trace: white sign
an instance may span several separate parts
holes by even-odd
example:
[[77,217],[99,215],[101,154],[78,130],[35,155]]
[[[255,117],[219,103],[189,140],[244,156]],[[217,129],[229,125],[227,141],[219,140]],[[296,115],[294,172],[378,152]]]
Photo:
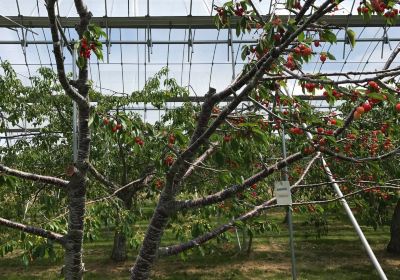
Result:
[[277,205],[292,205],[292,200],[289,181],[277,181],[279,182],[275,182],[275,195],[277,199]]

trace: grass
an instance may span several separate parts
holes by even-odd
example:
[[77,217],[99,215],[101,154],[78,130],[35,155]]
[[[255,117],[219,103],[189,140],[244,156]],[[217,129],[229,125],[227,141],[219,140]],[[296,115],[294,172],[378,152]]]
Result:
[[[269,232],[262,235],[255,236],[251,255],[238,254],[234,245],[228,244],[232,250],[226,250],[226,254],[214,254],[203,257],[196,254],[191,255],[185,262],[178,257],[171,257],[158,260],[152,275],[152,279],[163,280],[211,280],[230,279],[235,280],[256,279],[291,279],[290,253],[288,247],[288,232],[283,225],[281,232]],[[299,280],[328,279],[340,280],[359,279],[379,279],[364,250],[355,232],[347,221],[331,220],[329,228],[329,233],[321,238],[306,237],[304,233],[307,229],[303,224],[304,216],[294,215],[296,264]],[[85,274],[85,279],[129,279],[129,269],[135,259],[132,253],[128,260],[124,263],[116,264],[109,260],[111,249],[111,241],[100,240],[95,242],[85,244],[85,266],[87,270]],[[63,260],[53,262],[42,260],[36,261],[28,267],[24,267],[16,253],[0,259],[0,279],[60,279],[60,268]],[[389,279],[399,279],[400,271],[400,258],[387,254],[385,248],[389,238],[389,229],[385,227],[375,231],[370,228],[362,228],[365,234]],[[283,219],[282,214],[275,214],[272,218],[279,222]]]

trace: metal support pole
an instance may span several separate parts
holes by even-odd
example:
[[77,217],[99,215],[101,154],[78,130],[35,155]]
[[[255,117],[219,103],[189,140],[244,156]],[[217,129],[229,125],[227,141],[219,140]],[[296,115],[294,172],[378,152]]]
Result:
[[[103,39],[98,41],[110,48],[112,44],[113,45],[144,45],[148,44],[147,40],[111,40],[110,37],[109,26],[105,27],[108,38],[107,40]],[[166,40],[152,40],[150,45],[164,45],[168,44],[175,45],[185,45],[189,44],[189,40],[174,40],[170,41]],[[229,43],[230,41],[223,39],[219,40],[192,40],[191,45],[225,44]],[[54,43],[50,40],[26,40],[26,45],[50,45]],[[256,44],[258,41],[251,39],[241,40],[232,40],[232,44]],[[21,44],[21,40],[0,40],[0,45],[12,45]],[[384,40],[381,38],[361,38],[356,40],[359,42],[381,42]],[[400,37],[399,37],[389,39],[387,38],[385,39],[387,43],[394,42],[400,42]],[[345,38],[338,38],[336,42],[345,42]],[[188,26],[193,29],[191,30],[196,29],[192,26]],[[106,23],[109,19],[105,19]],[[66,41],[65,44],[69,44]]]
[[[78,154],[78,144],[77,139],[78,133],[77,120],[77,116],[78,112],[77,109],[77,105],[75,101],[73,101],[73,124],[72,122],[73,130],[72,140],[73,142],[73,162],[75,163],[77,162]],[[77,79],[76,64],[76,50],[75,45],[74,43],[73,54],[73,60],[72,65],[73,79],[75,80]]]
[[340,201],[344,208],[347,214],[361,241],[370,259],[378,273],[381,280],[388,280],[376,257],[370,246],[361,229],[351,210],[340,189],[338,185],[332,175],[331,171],[328,166],[324,158],[322,156],[321,160],[322,160],[323,167],[327,176],[333,187],[338,197],[341,197]]
[[241,243],[240,240],[237,228],[235,226],[235,234],[236,236],[239,249],[239,251],[242,251]]
[[[339,200],[344,207],[345,211],[349,218],[367,253],[372,263],[377,271],[379,276],[381,280],[388,280],[376,257],[370,246],[361,229],[351,210],[338,185],[333,177],[332,173],[325,160],[322,156],[321,158],[324,170],[337,196],[342,199]],[[311,140],[312,136],[310,132],[306,132],[307,137]],[[307,127],[304,123],[303,128]],[[320,152],[317,153],[321,154]]]
[[[292,279],[295,280],[297,279],[296,264],[295,254],[294,241],[293,231],[292,214],[292,209],[290,205],[289,204],[287,211],[288,218],[289,234],[289,239],[291,258],[291,265]],[[287,156],[286,147],[286,142],[284,125],[282,125],[282,147],[283,158],[284,160]],[[283,176],[285,181],[289,181],[288,174],[288,169],[286,165],[283,170],[284,174]],[[280,109],[282,112],[282,106],[280,103]]]
[[236,77],[235,66],[235,54],[234,50],[232,33],[232,29],[230,27],[228,35],[229,38],[228,41],[228,62],[229,60],[229,46],[231,49],[231,53],[232,71],[232,80],[233,82]]

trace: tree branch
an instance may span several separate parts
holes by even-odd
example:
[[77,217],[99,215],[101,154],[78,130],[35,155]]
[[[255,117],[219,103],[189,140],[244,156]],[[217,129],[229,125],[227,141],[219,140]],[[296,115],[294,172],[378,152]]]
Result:
[[205,151],[202,155],[195,160],[188,169],[182,178],[182,181],[186,180],[193,172],[197,166],[198,165],[205,161],[208,157],[212,155],[215,151],[217,143],[215,142],[213,143],[211,143],[211,147]]
[[0,225],[15,229],[31,234],[45,238],[52,240],[64,246],[66,243],[63,235],[49,231],[44,229],[26,225],[8,220],[3,218],[0,218]]
[[265,178],[275,172],[294,162],[299,160],[303,158],[305,155],[299,152],[294,154],[293,154],[271,166],[266,168],[258,173],[245,180],[242,184],[238,185],[234,185],[228,188],[216,193],[194,200],[176,201],[176,205],[177,209],[182,209],[195,208],[204,206],[216,203],[224,200],[247,188]]
[[121,186],[109,180],[102,174],[90,163],[88,165],[88,170],[98,181],[104,185],[109,188],[109,195],[104,197],[98,198],[88,202],[85,204],[91,204],[102,201],[110,199],[115,196],[118,196],[122,192],[129,189],[129,191],[133,194],[148,185],[154,173],[152,172],[145,173],[142,177],[131,182],[123,186]]
[[67,77],[65,71],[64,63],[64,59],[61,48],[61,44],[59,36],[56,18],[55,9],[55,4],[56,0],[47,0],[47,4],[46,6],[50,23],[50,28],[52,36],[54,54],[57,66],[58,77],[61,84],[63,88],[67,95],[81,106],[83,105],[87,105],[85,98],[81,95],[70,85]]
[[7,175],[14,176],[20,178],[43,183],[54,185],[60,187],[65,187],[67,186],[69,182],[65,180],[59,178],[48,176],[40,175],[32,173],[30,173],[18,170],[7,167],[2,164],[0,164],[0,173],[3,173]]
[[[288,207],[285,205],[280,205],[272,204],[276,201],[275,197],[260,205],[256,206],[250,211],[244,214],[237,218],[233,219],[228,223],[221,225],[217,227],[213,230],[206,233],[189,241],[179,244],[166,247],[159,247],[159,256],[169,256],[178,254],[182,252],[199,246],[216,237],[231,228],[235,227],[235,224],[238,222],[247,220],[256,216],[262,212],[268,209],[280,207]],[[315,201],[294,202],[291,206],[299,206],[313,204],[325,204],[335,202],[347,197],[351,197],[362,192],[373,189],[380,188],[384,188],[397,190],[400,189],[400,186],[375,186],[371,187],[365,188],[347,194],[342,197],[337,197],[330,199]]]
[[400,151],[400,146],[395,149],[379,156],[374,157],[358,158],[350,157],[337,153],[334,152],[324,147],[321,147],[320,150],[323,153],[330,155],[339,159],[356,163],[358,163],[370,161],[379,161],[389,157],[397,155]]
[[393,51],[385,64],[383,68],[383,70],[387,70],[390,66],[400,51],[400,42]]
[[160,247],[158,251],[159,255],[164,256],[176,255],[177,254],[187,250],[198,246],[216,237],[226,231],[235,226],[238,221],[244,221],[257,215],[267,206],[278,207],[275,205],[270,205],[276,201],[275,197],[261,205],[255,207],[250,211],[246,213],[235,219],[232,219],[229,223],[221,225],[217,227],[213,230],[191,240],[187,242],[176,245],[165,247]]
[[91,201],[86,202],[87,205],[93,204],[102,201],[110,199],[127,189],[131,188],[131,187],[135,186],[130,192],[134,193],[147,186],[153,174],[151,173],[147,174],[143,177],[135,180],[129,183],[124,186],[120,187],[113,192],[109,195],[104,197],[98,198]]
[[88,163],[88,170],[95,178],[96,179],[105,186],[109,188],[109,190],[113,191],[119,189],[120,187],[119,185],[109,180],[94,167],[92,163]]
[[[309,75],[301,75],[297,74],[285,67],[282,67],[284,71],[297,80],[320,84],[333,85],[347,84],[364,83],[375,80],[379,80],[385,78],[393,76],[394,77],[400,75],[400,67],[393,68],[388,70],[379,71],[369,74],[374,74],[377,76],[373,77],[354,79],[347,79],[335,81],[331,80],[316,79]],[[368,75],[368,73],[359,72],[359,75]],[[354,74],[348,73],[343,74],[344,75],[349,76]],[[331,73],[329,76],[336,76]],[[341,76],[338,72],[337,76]],[[285,78],[283,77],[282,79],[287,79],[287,77]]]

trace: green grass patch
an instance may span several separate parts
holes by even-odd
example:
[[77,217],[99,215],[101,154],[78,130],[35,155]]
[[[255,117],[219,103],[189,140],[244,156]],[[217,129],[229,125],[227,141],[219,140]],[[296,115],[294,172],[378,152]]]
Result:
[[[281,224],[283,217],[281,213],[275,213],[268,216],[281,225],[281,232],[268,232],[254,237],[252,250],[249,255],[239,252],[235,243],[220,244],[221,248],[228,246],[229,250],[222,250],[217,254],[202,256],[196,253],[191,255],[184,261],[178,256],[159,259],[153,271],[152,279],[161,280],[211,280],[230,279],[235,280],[260,279],[291,279],[290,255],[288,241],[288,232],[286,226]],[[347,280],[352,279],[379,279],[355,232],[348,221],[330,220],[328,234],[318,238],[313,235],[305,235],[310,230],[310,226],[304,226],[305,216],[298,214],[294,216],[296,263],[299,279]],[[110,258],[113,232],[105,232],[98,241],[85,243],[84,258],[86,270],[85,279],[129,279],[129,269],[133,264],[136,252],[132,250],[129,256],[129,260],[123,263],[114,263]],[[0,279],[16,280],[29,279],[61,279],[60,272],[62,261],[38,260],[26,268],[16,252],[0,259]],[[400,258],[385,253],[385,247],[389,239],[389,227],[384,227],[375,231],[367,227],[362,228],[389,279],[398,279],[400,274]],[[173,242],[173,237],[169,233],[164,242]]]

